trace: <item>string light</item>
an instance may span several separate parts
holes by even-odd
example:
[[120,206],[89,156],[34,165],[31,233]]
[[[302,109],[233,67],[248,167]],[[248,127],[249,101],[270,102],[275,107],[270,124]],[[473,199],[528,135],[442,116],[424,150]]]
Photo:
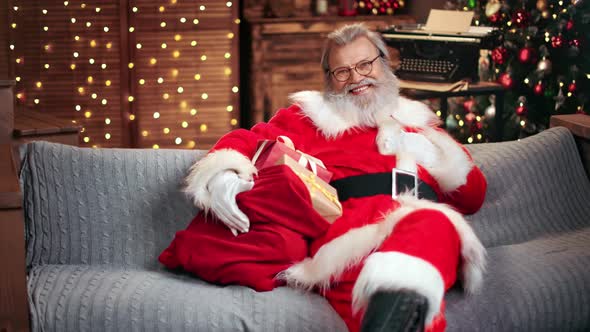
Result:
[[[130,71],[128,75],[136,84],[133,94],[142,96],[150,86],[147,82],[158,82],[162,98],[160,102],[163,108],[157,112],[151,111],[152,121],[160,119],[165,110],[167,116],[166,120],[184,116],[184,120],[176,120],[176,125],[162,128],[165,135],[172,133],[170,128],[198,128],[198,132],[206,134],[209,130],[208,123],[202,120],[209,118],[209,109],[223,112],[218,114],[226,116],[223,122],[227,128],[228,123],[235,127],[239,120],[230,116],[235,110],[235,106],[231,105],[229,100],[214,100],[212,104],[204,109],[205,118],[199,119],[197,107],[199,102],[213,98],[207,91],[197,91],[210,84],[210,80],[227,80],[230,89],[235,93],[239,92],[235,79],[231,82],[232,68],[228,65],[219,67],[215,62],[218,58],[217,54],[204,54],[202,50],[193,49],[200,44],[199,33],[178,28],[175,24],[168,25],[171,19],[183,24],[191,21],[195,26],[201,23],[196,17],[174,17],[170,6],[176,4],[178,0],[170,0],[169,5],[157,5],[157,12],[167,15],[156,19],[151,25],[158,25],[163,29],[171,29],[172,34],[163,39],[156,40],[156,48],[167,49],[173,38],[173,49],[168,52],[150,55],[151,45],[144,39],[140,42],[134,42],[136,51],[132,52],[131,60],[126,65]],[[78,2],[80,8],[90,11],[64,11],[64,21],[71,24],[69,30],[76,32],[66,38],[73,47],[63,48],[63,40],[46,40],[41,45],[45,52],[36,64],[48,71],[53,70],[55,66],[52,47],[57,45],[72,57],[65,65],[70,68],[75,83],[71,91],[76,94],[76,103],[69,106],[72,113],[76,114],[82,126],[82,142],[93,147],[116,146],[122,135],[105,128],[119,128],[119,126],[110,127],[117,116],[107,112],[118,111],[118,103],[108,103],[118,94],[118,89],[109,89],[113,84],[112,64],[106,62],[118,55],[113,53],[108,54],[103,51],[113,49],[115,40],[108,40],[106,35],[102,34],[98,37],[97,32],[109,33],[111,27],[100,23],[106,21],[102,16],[102,8]],[[194,81],[203,81],[196,86],[187,83],[187,79],[192,81],[190,75],[185,77],[186,68],[180,68],[178,64],[184,64],[186,60],[195,57],[203,62],[209,61],[202,71],[211,73],[204,76],[200,73],[192,73]],[[220,52],[227,59],[231,59],[234,45],[230,40],[236,38],[235,27],[221,33],[229,48]],[[143,96],[135,106],[130,105],[124,116],[130,121],[135,121],[141,112],[142,102],[145,102]],[[40,104],[42,97],[34,95],[44,91],[30,93],[24,88],[22,92],[16,93],[17,98],[23,101],[27,99],[32,100],[34,104]],[[198,140],[189,140],[177,133],[173,141],[175,145],[191,148],[196,147]],[[141,125],[146,127],[139,131],[141,137],[149,137],[154,141],[162,131],[145,130],[149,124],[142,121]],[[34,80],[33,88],[40,90],[45,88],[46,78],[42,76]],[[132,33],[137,32],[134,25],[138,21],[132,14],[129,20],[131,25],[123,28]],[[159,67],[152,68],[164,74],[154,77],[149,75],[145,70],[148,65]],[[36,25],[46,32],[54,28],[51,22]],[[13,64],[23,65],[25,56],[13,57]],[[10,25],[14,30],[21,27],[17,17]],[[10,39],[7,44],[10,51],[15,51],[19,44],[13,44]],[[208,8],[202,3],[198,7],[201,16]],[[152,142],[148,146],[159,149],[162,142]],[[14,12],[28,12],[15,5],[11,7]],[[232,8],[235,1],[224,1],[225,7]],[[138,6],[133,6],[130,11],[135,15],[140,11]],[[240,18],[230,17],[232,23],[240,24]],[[134,95],[126,96],[128,102],[136,102]],[[177,65],[170,65],[170,59],[178,59]],[[98,102],[102,105],[100,111],[94,108]],[[104,122],[101,127],[95,128],[97,121]],[[69,1],[63,1],[63,8],[69,6]],[[44,38],[55,38],[48,34],[43,34]],[[48,14],[47,9],[42,9],[43,16]],[[140,72],[145,76],[141,78],[135,76]],[[125,82],[116,82],[121,86],[127,86]],[[21,77],[15,75],[17,82],[21,82]],[[136,60],[148,58],[146,62]],[[226,107],[219,108],[219,102]],[[95,125],[86,127],[90,122]],[[166,144],[173,144],[169,139]],[[190,44],[191,49],[184,48]],[[196,94],[198,102],[194,103]],[[97,48],[104,47],[102,52]],[[189,113],[191,118],[185,119]],[[31,82],[28,77],[25,81]],[[210,49],[207,45],[204,49]],[[75,119],[70,121],[77,123]]]

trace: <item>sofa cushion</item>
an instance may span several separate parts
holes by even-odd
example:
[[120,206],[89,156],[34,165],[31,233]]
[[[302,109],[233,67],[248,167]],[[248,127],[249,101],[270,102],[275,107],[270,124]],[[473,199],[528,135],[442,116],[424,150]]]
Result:
[[476,164],[481,168],[487,179],[488,185],[485,202],[481,209],[475,214],[467,217],[471,222],[476,233],[485,247],[519,243],[551,234],[574,231],[578,229],[590,226],[590,182],[583,168],[572,134],[566,128],[556,127],[518,141],[468,145]]
[[271,292],[256,292],[249,288],[238,286],[216,287],[184,274],[176,274],[164,271],[150,271],[123,267],[119,268],[105,265],[46,265],[34,267],[30,272],[28,283],[30,299],[32,330],[37,331],[319,331],[346,331],[346,326],[324,298],[312,293],[307,293],[284,287],[278,288]]
[[183,180],[189,168],[204,152],[191,150],[115,149],[99,149],[81,148],[46,142],[35,142],[25,146],[22,155],[21,182],[24,198],[26,237],[26,258],[28,267],[44,264],[110,264],[130,266],[155,267],[159,265],[157,257],[170,242],[176,231],[184,229],[196,214],[196,210],[182,192]]
[[590,226],[578,231],[549,236],[522,243],[497,247],[488,249],[488,268],[482,290],[474,296],[466,296],[457,287],[446,295],[447,305],[446,312],[448,323],[448,331],[582,331],[590,328],[590,230]]

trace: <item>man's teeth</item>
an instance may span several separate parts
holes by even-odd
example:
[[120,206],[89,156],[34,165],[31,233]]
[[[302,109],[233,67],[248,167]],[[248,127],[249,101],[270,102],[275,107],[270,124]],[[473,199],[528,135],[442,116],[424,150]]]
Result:
[[358,87],[351,90],[351,92],[356,93],[361,92],[367,89],[368,89],[369,86],[368,85],[365,85]]

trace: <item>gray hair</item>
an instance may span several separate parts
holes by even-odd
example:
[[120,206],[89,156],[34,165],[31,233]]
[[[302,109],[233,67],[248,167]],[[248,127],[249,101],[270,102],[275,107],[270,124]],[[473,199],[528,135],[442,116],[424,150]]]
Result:
[[366,37],[377,49],[380,53],[381,57],[380,60],[386,69],[389,65],[389,54],[385,44],[379,33],[372,31],[362,23],[356,23],[354,24],[346,25],[332,32],[328,35],[324,45],[321,61],[321,66],[325,74],[325,81],[329,86],[330,82],[329,54],[334,46],[342,46],[348,44],[361,37]]

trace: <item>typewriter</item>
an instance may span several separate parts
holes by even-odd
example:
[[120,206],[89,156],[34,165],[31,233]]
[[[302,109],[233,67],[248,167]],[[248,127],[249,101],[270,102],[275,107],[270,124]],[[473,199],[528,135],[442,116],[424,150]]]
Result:
[[492,49],[499,41],[499,34],[497,30],[486,27],[471,27],[465,32],[434,31],[425,29],[425,25],[415,24],[414,25],[392,26],[387,29],[380,31],[386,43],[390,46],[399,50],[401,62],[396,74],[400,79],[415,81],[440,82],[455,82],[461,80],[468,80],[475,83],[479,80],[478,69],[479,49]]

